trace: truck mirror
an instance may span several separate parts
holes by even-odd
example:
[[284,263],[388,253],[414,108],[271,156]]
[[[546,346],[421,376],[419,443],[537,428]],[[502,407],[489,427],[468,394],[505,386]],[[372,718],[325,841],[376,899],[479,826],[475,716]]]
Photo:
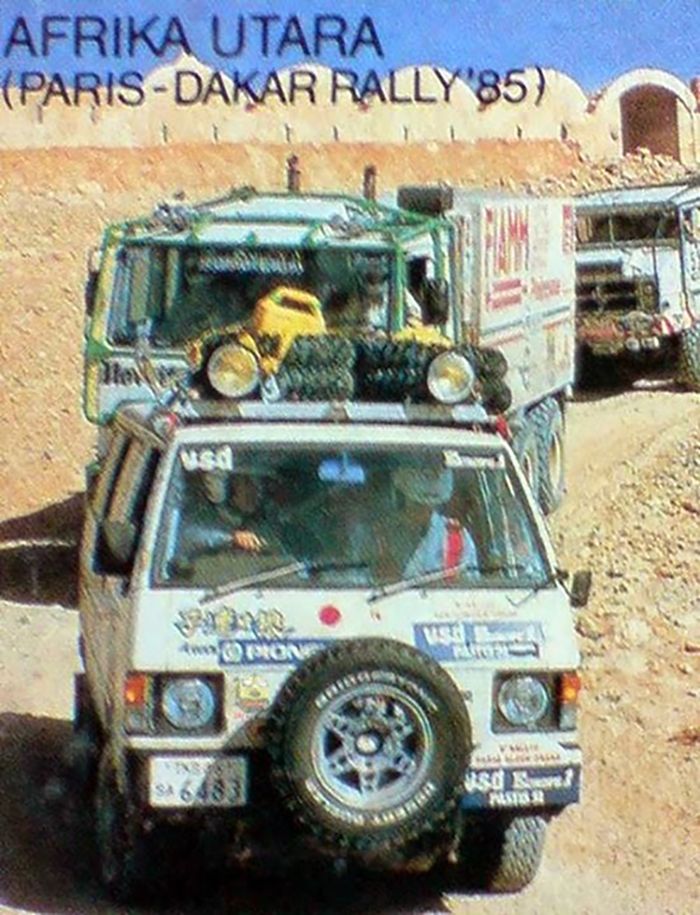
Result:
[[590,570],[579,570],[574,573],[572,579],[569,593],[570,597],[570,602],[573,607],[583,607],[588,603],[592,582],[592,574]]
[[449,317],[450,293],[448,281],[441,279],[431,279],[424,280],[421,291],[426,322],[432,325],[441,325],[446,323]]
[[85,312],[88,317],[92,317],[94,309],[95,296],[101,263],[101,257],[102,253],[99,248],[92,248],[88,254],[87,261],[87,279],[85,283],[84,292]]

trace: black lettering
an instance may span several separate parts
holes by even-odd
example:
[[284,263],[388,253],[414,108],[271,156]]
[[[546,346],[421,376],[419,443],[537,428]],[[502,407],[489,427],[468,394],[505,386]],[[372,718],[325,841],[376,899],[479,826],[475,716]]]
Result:
[[20,75],[19,81],[20,93],[20,101],[23,106],[27,103],[29,95],[40,91],[46,86],[46,79],[44,74],[36,71],[23,71]]
[[439,68],[433,67],[433,71],[436,76],[442,85],[443,89],[443,101],[449,104],[452,88],[460,74],[460,70],[450,71],[449,78],[447,80]]
[[345,35],[347,28],[347,24],[344,18],[338,15],[318,15],[315,20],[314,49],[314,55],[319,56],[322,52],[323,44],[327,42],[335,44],[341,57],[347,57],[345,39]]
[[259,14],[250,16],[251,21],[260,23],[261,29],[261,35],[260,48],[263,57],[269,57],[269,29],[270,23],[275,22],[280,20],[280,16],[275,14],[263,15]]
[[[360,96],[357,91],[358,74],[355,71],[343,69],[337,70],[333,69],[331,79],[331,104],[337,104],[339,92],[347,92],[351,94],[352,101],[356,103],[360,101]],[[341,79],[348,81],[344,83],[340,82]]]
[[380,58],[384,58],[384,52],[373,22],[372,18],[368,16],[364,16],[360,22],[355,39],[350,48],[349,53],[350,58],[355,56],[359,48],[363,47],[367,47],[376,54]]
[[424,96],[422,93],[421,68],[415,66],[414,71],[413,90],[414,88],[414,99],[416,103],[432,104],[437,103],[437,98],[433,95]]
[[103,58],[107,56],[106,38],[107,34],[107,23],[102,17],[87,15],[83,16],[79,15],[75,17],[73,50],[76,57],[82,57],[84,44],[96,45],[97,53]]
[[224,83],[222,75],[219,71],[215,71],[211,77],[202,98],[202,103],[207,105],[211,97],[218,97],[222,99],[225,104],[230,104],[230,100]]
[[117,59],[121,58],[122,52],[122,22],[121,17],[114,17],[113,22],[113,32],[112,53]]
[[59,73],[54,73],[51,77],[42,101],[42,105],[48,105],[51,100],[56,97],[60,98],[65,105],[70,106],[71,101],[62,77]]
[[309,100],[312,104],[316,104],[316,96],[315,89],[317,78],[315,72],[308,70],[292,70],[290,73],[290,78],[289,99],[291,104],[295,104],[296,96],[297,92],[306,94]]
[[[200,99],[202,93],[203,85],[202,77],[195,71],[178,69],[175,74],[175,100],[176,104],[185,105],[191,105],[197,103]],[[188,92],[184,91],[188,88],[191,90]],[[190,87],[187,84],[190,80]]]
[[282,104],[287,105],[287,100],[284,91],[277,73],[274,71],[270,71],[269,73],[262,92],[260,98],[263,103],[267,101],[267,96],[269,95],[277,97]]
[[38,56],[31,34],[24,17],[18,17],[14,22],[3,51],[3,56],[8,58],[16,48],[19,50],[26,50],[33,58]]
[[387,97],[381,83],[380,77],[375,70],[368,70],[360,94],[361,100],[366,101],[370,100],[373,96],[377,96],[383,104],[387,102]]
[[179,17],[175,16],[170,18],[169,22],[162,41],[159,52],[161,56],[172,47],[174,49],[183,51],[188,54],[192,53],[188,39]]
[[256,79],[258,75],[258,71],[253,71],[245,76],[243,76],[237,70],[232,73],[233,89],[233,102],[237,103],[242,92],[247,96],[249,101],[255,104],[259,103],[261,99],[257,94],[251,82]]
[[96,107],[100,107],[100,98],[98,90],[101,86],[101,80],[98,74],[91,72],[79,72],[75,74],[73,99],[76,106],[80,106],[80,98],[82,94],[87,93],[90,97],[92,102]]
[[288,47],[293,49],[298,48],[306,57],[310,56],[310,51],[300,23],[296,16],[290,16],[286,23],[284,30],[277,49],[277,55],[282,56],[286,51]]
[[119,77],[119,85],[124,91],[117,93],[118,100],[123,104],[129,107],[136,107],[142,104],[145,99],[145,93],[143,87],[143,75],[137,71],[126,71]]
[[237,32],[234,45],[227,48],[223,47],[221,41],[220,23],[219,16],[212,16],[212,46],[215,53],[219,56],[226,58],[231,58],[239,55],[245,50],[246,42],[245,20],[243,16],[237,16]]
[[70,22],[69,17],[64,15],[58,15],[56,16],[48,16],[42,17],[42,26],[41,33],[42,37],[41,46],[42,56],[48,56],[51,52],[51,45],[55,42],[62,41],[68,37],[68,33],[60,27]]
[[396,104],[406,104],[411,102],[411,97],[407,96],[402,96],[398,94],[398,90],[396,84],[396,71],[391,70],[389,74],[389,101]]
[[143,24],[142,28],[137,28],[134,16],[128,16],[128,33],[127,37],[128,53],[129,57],[134,57],[138,49],[139,45],[143,44],[155,56],[160,56],[160,50],[149,35],[149,31],[158,23],[160,16],[154,15]]

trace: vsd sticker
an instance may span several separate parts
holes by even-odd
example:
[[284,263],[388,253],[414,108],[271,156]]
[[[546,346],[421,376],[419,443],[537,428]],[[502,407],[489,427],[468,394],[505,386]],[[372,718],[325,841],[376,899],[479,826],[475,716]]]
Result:
[[539,658],[545,638],[542,626],[539,622],[507,621],[420,623],[414,626],[415,646],[439,661],[457,661],[494,660],[520,658]]

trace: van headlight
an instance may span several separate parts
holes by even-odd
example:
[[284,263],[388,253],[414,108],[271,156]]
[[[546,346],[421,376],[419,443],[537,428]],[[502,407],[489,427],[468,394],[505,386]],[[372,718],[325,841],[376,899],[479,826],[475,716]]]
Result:
[[448,351],[437,356],[431,363],[428,370],[427,381],[428,388],[432,396],[441,403],[452,404],[458,403],[466,399],[473,390],[475,379],[475,371],[466,357],[453,351]]
[[162,687],[161,702],[162,712],[167,721],[175,728],[183,730],[194,730],[203,728],[212,723],[216,709],[216,701],[214,691],[210,683],[198,678],[177,678],[169,681]]
[[498,709],[502,715],[510,724],[518,726],[532,726],[543,717],[549,708],[549,696],[547,688],[541,680],[532,676],[514,676],[505,680],[498,689],[497,700]]
[[253,392],[259,383],[260,375],[257,359],[251,351],[237,343],[229,343],[221,346],[214,351],[207,362],[206,372],[209,382],[216,392],[225,397],[234,398],[241,398]]

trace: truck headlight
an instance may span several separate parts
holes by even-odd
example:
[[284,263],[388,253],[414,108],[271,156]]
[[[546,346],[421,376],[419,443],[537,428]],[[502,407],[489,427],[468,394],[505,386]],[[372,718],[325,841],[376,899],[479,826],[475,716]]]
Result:
[[441,403],[454,404],[462,401],[469,396],[473,389],[475,380],[475,372],[469,361],[462,355],[456,352],[448,351],[437,356],[431,363],[428,370],[427,381],[428,388],[432,396]]
[[547,689],[543,682],[534,676],[514,676],[505,680],[498,689],[497,702],[499,711],[510,724],[520,726],[531,726],[541,719],[549,709],[549,697]]
[[173,727],[184,730],[194,730],[203,728],[212,722],[216,708],[216,701],[212,686],[204,680],[197,678],[177,678],[169,681],[163,686],[161,697],[161,708],[164,716]]
[[214,351],[208,361],[206,369],[207,378],[215,391],[225,397],[234,398],[241,398],[253,392],[258,385],[260,374],[256,357],[251,351],[236,343],[229,343],[221,346]]

